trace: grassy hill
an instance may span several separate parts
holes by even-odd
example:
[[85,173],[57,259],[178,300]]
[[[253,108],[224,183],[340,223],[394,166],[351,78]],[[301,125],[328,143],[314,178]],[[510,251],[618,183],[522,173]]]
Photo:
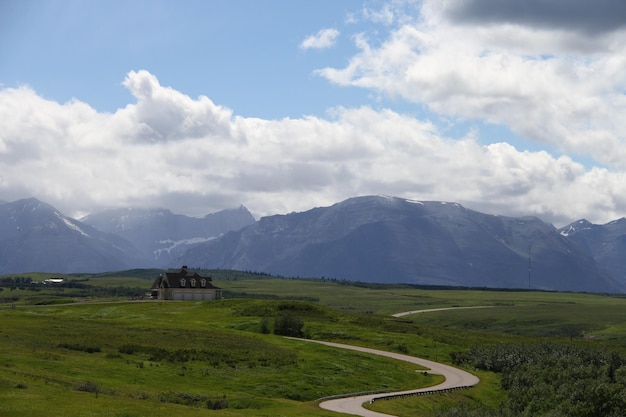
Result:
[[[300,320],[305,337],[379,348],[451,363],[453,358],[479,347],[540,343],[547,341],[588,349],[626,353],[626,299],[622,297],[587,294],[517,291],[487,291],[356,284],[324,280],[296,280],[232,271],[210,271],[216,285],[224,289],[226,299],[215,302],[178,302],[130,301],[122,289],[143,294],[150,286],[156,272],[137,270],[112,274],[67,276],[67,287],[43,287],[14,281],[0,293],[0,415],[23,416],[209,416],[335,416],[319,408],[315,399],[336,394],[407,389],[436,384],[436,376],[416,371],[415,367],[388,359],[301,342],[272,334],[278,316],[285,314]],[[477,371],[482,383],[470,390],[444,395],[376,403],[377,409],[405,416],[434,415],[459,403],[496,408],[508,395],[501,387],[501,374],[491,371]],[[391,314],[404,311],[467,306],[487,306],[480,309],[448,310],[393,318]],[[31,274],[31,281],[40,281],[53,274]]]

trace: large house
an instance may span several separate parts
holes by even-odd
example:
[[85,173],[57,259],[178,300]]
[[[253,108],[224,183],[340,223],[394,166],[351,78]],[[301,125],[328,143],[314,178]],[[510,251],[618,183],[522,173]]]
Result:
[[199,301],[217,300],[222,298],[222,290],[212,285],[212,278],[200,276],[197,272],[189,272],[187,266],[183,266],[179,272],[167,272],[158,276],[153,283],[151,290],[152,299],[165,300],[192,301],[196,300]]

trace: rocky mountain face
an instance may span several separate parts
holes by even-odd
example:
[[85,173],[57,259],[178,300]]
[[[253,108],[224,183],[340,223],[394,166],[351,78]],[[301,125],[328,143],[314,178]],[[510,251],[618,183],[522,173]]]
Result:
[[34,199],[26,199],[0,205],[0,274],[27,272],[56,272],[60,273],[81,272],[97,272],[128,269],[147,266],[140,252],[124,239],[101,232],[92,227],[65,216],[49,205]]
[[147,259],[152,267],[167,267],[176,259],[182,256],[187,249],[199,243],[209,241],[218,237],[227,232],[237,230],[254,223],[255,219],[245,207],[241,206],[237,209],[225,210],[198,218],[174,214],[168,210],[160,209],[149,210],[128,208],[107,210],[93,214],[81,219],[81,221],[101,231],[119,236],[132,243]]
[[35,199],[0,203],[0,274],[41,271],[62,273],[114,271],[135,268],[179,268],[181,264],[194,267],[248,270],[295,277],[322,277],[369,282],[503,288],[511,288],[623,293],[626,289],[626,218],[603,225],[595,225],[581,219],[559,230],[535,217],[516,218],[483,214],[454,203],[414,201],[391,197],[369,196],[349,199],[329,207],[315,208],[305,212],[265,217],[256,222],[245,207],[223,211],[198,218],[176,215],[167,210],[116,209],[97,213],[78,221],[65,216],[52,207]]
[[606,292],[624,292],[626,284],[613,278],[601,269],[591,255],[552,226],[534,217],[514,218],[482,214],[453,203],[413,201],[390,197],[370,196],[353,198],[326,208],[316,208],[305,212],[264,217],[253,225],[190,249],[176,263],[200,267],[262,271],[285,276],[322,277],[385,283],[396,282],[437,285]]
[[599,264],[615,278],[622,282],[626,282],[626,218],[622,218],[603,225],[595,225],[583,219],[579,220],[559,229],[561,234],[577,244]]

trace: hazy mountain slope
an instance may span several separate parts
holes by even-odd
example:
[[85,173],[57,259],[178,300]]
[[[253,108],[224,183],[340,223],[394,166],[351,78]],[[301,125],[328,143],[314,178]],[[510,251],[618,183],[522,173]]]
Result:
[[615,278],[621,282],[626,283],[626,219],[622,218],[603,225],[598,225],[592,224],[586,220],[582,219],[572,223],[558,230],[562,235],[575,242],[589,254],[604,268]]
[[116,236],[108,235],[80,222],[65,216],[49,205],[32,198],[9,203],[0,204],[0,273],[13,273],[43,271],[64,273],[77,272],[97,272],[119,270],[146,266],[146,262],[137,249],[128,242]]
[[252,224],[255,220],[247,209],[242,206],[237,209],[225,210],[198,218],[174,214],[168,210],[162,209],[154,209],[150,210],[125,208],[107,210],[87,216],[80,220],[102,231],[117,235],[127,240],[140,249],[154,267],[164,267],[180,256],[190,247],[200,242],[204,242],[215,238],[229,231],[238,230],[245,226]]
[[190,249],[178,262],[200,267],[254,270],[289,276],[322,276],[342,279],[379,282],[402,282],[427,284],[525,288],[529,287],[529,248],[531,261],[530,286],[534,288],[580,291],[621,291],[625,288],[600,271],[594,260],[550,225],[535,218],[512,218],[482,214],[452,203],[432,202],[415,202],[397,198],[371,196],[350,199],[330,207],[313,209],[305,212],[265,217],[253,225]]
[[98,228],[116,233],[106,233],[82,222],[66,217],[52,207],[35,199],[0,204],[0,273],[44,271],[61,273],[110,271],[134,268],[189,265],[195,267],[252,270],[288,276],[324,277],[375,282],[396,282],[483,287],[524,288],[603,292],[626,292],[626,267],[623,255],[626,249],[626,218],[600,226],[581,220],[559,230],[533,217],[515,218],[482,214],[453,203],[411,201],[397,198],[370,196],[349,199],[329,207],[317,208],[300,213],[265,217],[256,223],[245,207],[212,214],[200,219],[177,215],[165,210],[118,210],[95,214],[85,219]]

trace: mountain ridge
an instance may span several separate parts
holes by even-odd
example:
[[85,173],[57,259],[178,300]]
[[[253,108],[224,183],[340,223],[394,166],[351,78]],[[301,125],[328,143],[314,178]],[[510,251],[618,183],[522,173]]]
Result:
[[34,199],[26,199],[11,203],[0,203],[0,273],[32,272],[36,270],[64,273],[77,272],[104,272],[137,268],[179,268],[182,264],[194,267],[247,270],[291,277],[322,277],[370,282],[472,287],[509,288],[620,293],[626,292],[626,263],[622,255],[626,249],[626,219],[618,219],[603,225],[594,225],[583,219],[558,229],[534,216],[512,217],[480,213],[453,202],[409,200],[390,196],[362,196],[348,199],[326,207],[317,207],[303,212],[266,216],[257,221],[244,206],[194,218],[174,214],[166,209],[116,209],[96,213],[79,221],[63,215],[53,207]]
[[602,225],[593,224],[584,219],[577,220],[559,229],[560,233],[566,236],[571,240],[579,245],[585,252],[591,256],[609,272],[616,279],[626,282],[626,261],[624,261],[624,254],[626,254],[626,218],[622,217]]
[[228,209],[208,214],[202,217],[191,217],[174,213],[166,209],[147,209],[125,208],[105,210],[83,217],[81,221],[107,233],[115,234],[127,240],[140,250],[146,258],[150,260],[151,265],[157,267],[165,267],[182,254],[187,249],[201,242],[214,239],[231,230],[237,230],[247,225],[254,223],[254,216],[242,205],[235,209]]
[[[300,213],[268,216],[237,232],[229,233],[218,240],[201,244],[189,250],[177,261],[199,267],[250,270],[288,276],[317,276],[374,282],[398,282],[439,285],[481,286],[558,290],[622,292],[626,286],[601,271],[594,259],[560,234],[556,228],[535,217],[514,218],[480,213],[466,208],[457,203],[416,201],[384,196],[364,196],[349,199],[324,208],[316,208]],[[530,258],[533,266],[529,272]]]
[[[110,268],[123,269],[139,265],[146,266],[136,248],[121,238],[101,232],[90,226],[63,215],[53,207],[34,198],[29,198],[10,203],[0,204],[0,273],[48,271],[63,273],[76,272],[99,272]],[[28,271],[23,270],[26,264]]]

